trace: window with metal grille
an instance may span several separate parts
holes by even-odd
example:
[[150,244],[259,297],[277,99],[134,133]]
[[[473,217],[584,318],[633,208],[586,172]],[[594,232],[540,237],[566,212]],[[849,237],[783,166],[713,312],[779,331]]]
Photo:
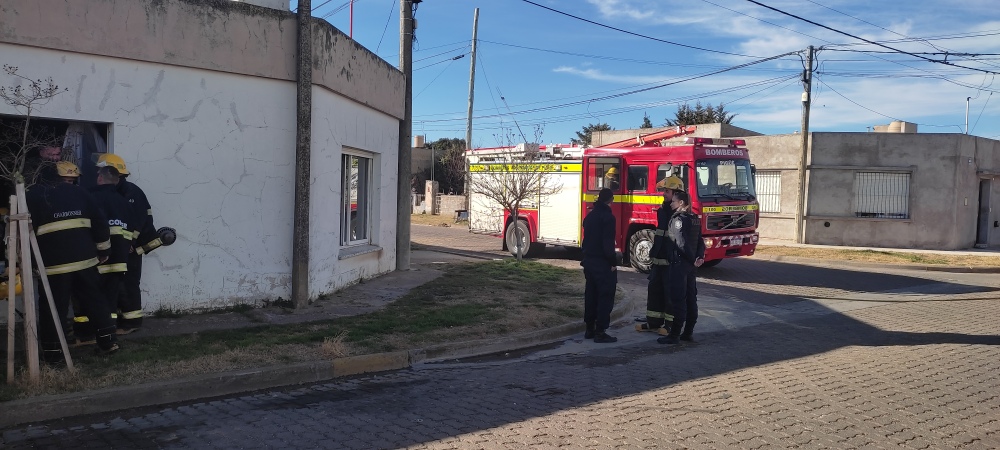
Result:
[[874,172],[856,172],[855,177],[855,186],[856,192],[855,213],[857,217],[895,219],[908,219],[910,173]]
[[757,197],[761,213],[780,213],[781,193],[781,171],[757,171],[754,177]]

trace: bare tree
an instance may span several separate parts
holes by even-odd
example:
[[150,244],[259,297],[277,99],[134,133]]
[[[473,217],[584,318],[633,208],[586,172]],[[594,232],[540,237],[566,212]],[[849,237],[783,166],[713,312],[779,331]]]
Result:
[[556,182],[551,175],[551,164],[547,164],[538,150],[542,132],[541,126],[536,126],[535,131],[535,143],[526,143],[514,144],[514,135],[508,132],[498,137],[498,142],[507,141],[499,150],[470,166],[469,191],[499,208],[498,219],[501,233],[505,232],[502,226],[503,211],[508,211],[513,219],[510,226],[515,234],[515,248],[510,249],[516,256],[519,262],[528,253],[529,241],[517,219],[523,207],[537,207],[545,203],[550,196],[559,192],[562,186]]
[[46,147],[62,147],[62,139],[45,131],[32,129],[31,122],[36,109],[44,105],[57,95],[68,90],[55,85],[51,77],[44,79],[32,79],[18,73],[18,66],[3,65],[3,71],[18,80],[18,85],[0,86],[0,98],[23,116],[23,120],[18,120],[5,124],[0,129],[0,147],[10,151],[0,151],[0,177],[10,180],[12,184],[33,184],[39,171],[44,164],[54,164],[50,161],[42,161],[35,167],[25,166],[30,151]]

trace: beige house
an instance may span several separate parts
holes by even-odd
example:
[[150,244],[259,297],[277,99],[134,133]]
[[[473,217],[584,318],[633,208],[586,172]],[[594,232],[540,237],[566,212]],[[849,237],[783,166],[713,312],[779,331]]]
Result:
[[[80,161],[89,161],[89,153],[107,151],[123,156],[131,173],[129,180],[142,187],[153,206],[155,225],[176,227],[178,242],[144,257],[143,280],[145,308],[191,309],[290,298],[295,197],[297,108],[297,18],[284,0],[212,1],[176,0],[2,0],[0,28],[0,63],[18,67],[21,74],[33,78],[52,77],[56,84],[69,89],[35,111],[36,117],[58,130],[82,130],[94,145],[82,146]],[[309,256],[306,268],[309,298],[313,298],[395,269],[399,127],[404,114],[404,79],[401,72],[324,21],[314,19],[312,33],[311,146],[308,209]],[[19,121],[19,111],[0,104],[0,121]],[[16,85],[24,81],[0,73],[0,86]]]
[[[1000,246],[1000,141],[962,134],[918,133],[914,124],[894,123],[869,133],[843,132],[811,132],[809,138],[802,237],[807,244],[935,249],[962,249]],[[796,214],[799,198],[798,170],[802,137],[796,134],[766,136],[724,124],[700,125],[693,136],[723,138],[745,137],[756,172],[756,188],[761,210],[759,232],[763,238],[794,240],[796,236]],[[595,132],[595,141],[612,142],[646,130],[622,130],[608,139]]]

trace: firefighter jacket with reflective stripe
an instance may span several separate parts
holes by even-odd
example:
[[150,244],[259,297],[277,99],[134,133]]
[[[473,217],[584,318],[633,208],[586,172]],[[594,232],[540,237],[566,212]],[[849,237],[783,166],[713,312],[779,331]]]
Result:
[[90,188],[91,192],[105,216],[110,229],[111,251],[108,260],[104,263],[97,266],[100,273],[123,272],[127,271],[127,263],[132,239],[134,219],[132,210],[128,202],[116,190],[115,185],[100,185]]
[[670,203],[665,201],[656,212],[657,216],[657,227],[654,233],[653,244],[650,253],[651,263],[655,265],[668,265],[672,244],[667,238],[667,234],[668,224],[674,212],[670,207]]
[[704,257],[705,248],[701,233],[701,227],[697,215],[687,211],[680,211],[674,213],[670,220],[667,231],[668,239],[671,243],[671,253],[668,258],[671,263],[685,262],[693,265],[696,259]]
[[109,227],[106,219],[93,196],[80,186],[61,182],[53,184],[44,183],[33,186],[26,194],[26,201],[35,230],[40,251],[47,274],[52,275],[74,272],[98,265],[98,256],[108,256],[110,252]]
[[133,237],[132,244],[136,253],[140,255],[148,253],[162,245],[153,222],[153,212],[145,194],[139,187],[123,178],[115,188],[125,199],[131,207],[133,220]]

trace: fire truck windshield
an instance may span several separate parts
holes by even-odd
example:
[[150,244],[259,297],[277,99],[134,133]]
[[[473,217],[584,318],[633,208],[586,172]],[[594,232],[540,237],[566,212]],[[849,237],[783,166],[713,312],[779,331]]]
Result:
[[705,159],[696,161],[697,189],[699,199],[717,199],[752,200],[756,198],[751,169],[750,161],[745,159]]

